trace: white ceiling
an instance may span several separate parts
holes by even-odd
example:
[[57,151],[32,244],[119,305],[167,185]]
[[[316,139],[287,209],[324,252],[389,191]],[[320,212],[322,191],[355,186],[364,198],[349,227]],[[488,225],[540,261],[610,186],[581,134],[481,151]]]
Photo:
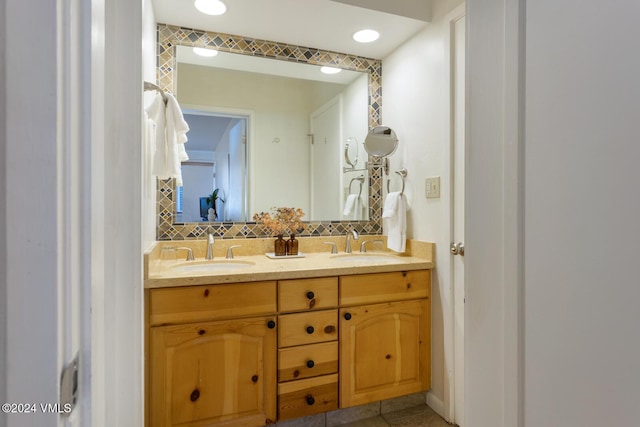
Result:
[[[157,22],[191,28],[225,33],[358,55],[371,58],[382,59],[427,25],[426,21],[431,11],[431,0],[344,0],[223,0],[227,6],[227,13],[220,16],[207,16],[197,11],[193,5],[194,0],[152,0]],[[372,43],[363,44],[353,41],[352,33],[364,28],[373,28],[381,33],[380,39]],[[350,4],[362,4],[384,10],[383,12],[357,6]]]

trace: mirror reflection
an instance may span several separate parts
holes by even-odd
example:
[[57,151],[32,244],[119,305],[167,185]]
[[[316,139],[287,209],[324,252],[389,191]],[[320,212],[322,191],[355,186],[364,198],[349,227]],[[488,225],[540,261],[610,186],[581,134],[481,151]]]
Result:
[[269,210],[275,206],[301,207],[307,214],[305,220],[368,220],[369,180],[363,143],[369,124],[368,73],[343,70],[335,74],[322,74],[319,66],[220,52],[214,57],[206,58],[195,55],[191,47],[177,46],[177,95],[191,129],[185,146],[190,160],[182,165],[184,186],[177,191],[176,222],[225,221],[250,221],[254,213]]

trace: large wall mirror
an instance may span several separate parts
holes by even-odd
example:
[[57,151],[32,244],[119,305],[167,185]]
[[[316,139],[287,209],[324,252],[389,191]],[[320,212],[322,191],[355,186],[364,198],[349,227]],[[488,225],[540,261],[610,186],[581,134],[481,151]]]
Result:
[[[266,211],[275,206],[299,207],[305,211],[309,226],[304,235],[327,235],[342,234],[352,228],[363,234],[381,234],[381,171],[379,167],[366,168],[367,157],[362,144],[369,128],[379,124],[381,92],[380,61],[315,49],[164,25],[158,25],[158,81],[160,86],[176,95],[191,129],[186,147],[190,160],[182,165],[184,186],[176,188],[174,180],[158,180],[158,221],[157,236],[159,240],[179,240],[199,237],[210,231],[222,238],[262,237],[266,232],[251,219],[255,212]],[[207,215],[206,199],[217,188],[216,218]],[[218,52],[215,57],[202,57],[193,53],[194,46]],[[342,71],[333,75],[320,73],[321,66],[329,66]]]

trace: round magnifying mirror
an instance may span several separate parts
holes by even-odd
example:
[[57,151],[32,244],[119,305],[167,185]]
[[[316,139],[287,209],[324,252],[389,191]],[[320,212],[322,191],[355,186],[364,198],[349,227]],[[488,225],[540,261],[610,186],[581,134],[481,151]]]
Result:
[[397,136],[393,130],[386,126],[377,126],[370,130],[365,139],[364,146],[367,153],[375,157],[379,157],[380,158],[388,156],[394,153],[397,148],[398,142]]

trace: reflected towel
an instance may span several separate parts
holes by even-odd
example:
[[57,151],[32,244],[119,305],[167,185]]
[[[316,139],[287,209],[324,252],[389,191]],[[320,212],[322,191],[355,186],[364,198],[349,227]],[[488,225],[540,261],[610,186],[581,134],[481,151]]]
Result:
[[166,94],[167,100],[166,105],[161,94],[157,94],[154,101],[145,109],[150,118],[156,124],[155,147],[153,167],[153,174],[161,179],[176,178],[176,182],[178,186],[182,186],[181,165],[182,161],[189,160],[184,145],[187,141],[186,133],[189,129],[188,125],[184,119],[177,100],[170,94]]
[[343,211],[343,215],[347,217],[351,215],[354,210],[358,196],[357,194],[349,194],[345,202],[345,206]]
[[383,212],[382,216],[384,221],[384,226],[387,236],[387,247],[396,252],[405,252],[406,248],[406,212],[407,208],[406,197],[399,192],[392,192],[387,195],[383,208]]

